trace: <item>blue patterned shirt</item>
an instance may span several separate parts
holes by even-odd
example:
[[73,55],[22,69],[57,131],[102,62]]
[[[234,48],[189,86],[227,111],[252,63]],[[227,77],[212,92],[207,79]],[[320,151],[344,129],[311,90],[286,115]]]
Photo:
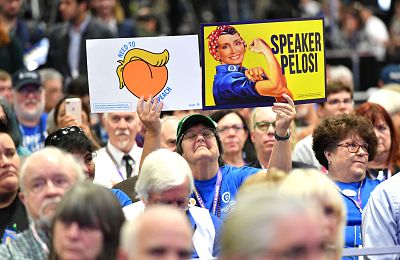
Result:
[[[13,240],[6,244],[2,244],[0,247],[0,259],[25,260],[43,260],[48,259],[47,253],[44,249],[43,246],[37,238],[35,237],[31,227],[29,229],[20,234],[17,238]],[[46,232],[42,230],[38,230],[38,236],[43,243],[50,249],[50,239]]]

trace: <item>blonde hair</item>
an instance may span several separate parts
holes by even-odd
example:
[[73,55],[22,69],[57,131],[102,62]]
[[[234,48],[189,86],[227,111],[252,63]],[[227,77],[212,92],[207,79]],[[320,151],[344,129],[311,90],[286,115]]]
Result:
[[284,179],[282,181],[278,190],[286,194],[292,195],[306,199],[312,199],[321,204],[322,208],[329,205],[334,211],[335,216],[338,218],[337,235],[334,246],[336,255],[340,258],[341,252],[344,245],[343,233],[346,217],[346,209],[343,201],[333,181],[316,169],[295,169]]
[[302,199],[280,192],[275,189],[265,190],[267,189],[254,189],[243,192],[237,196],[237,208],[228,217],[223,229],[221,240],[221,255],[220,259],[224,260],[239,259],[259,259],[260,255],[269,250],[274,243],[276,236],[285,236],[285,234],[277,233],[277,224],[280,219],[290,217],[295,221],[298,215],[308,215],[316,217],[319,216],[318,206],[312,201]]
[[260,171],[256,174],[252,175],[246,179],[244,183],[241,186],[239,192],[243,193],[248,191],[254,189],[262,188],[263,187],[267,189],[272,188],[277,188],[281,182],[285,179],[288,174],[286,172],[279,170],[275,168],[272,168],[268,170]]

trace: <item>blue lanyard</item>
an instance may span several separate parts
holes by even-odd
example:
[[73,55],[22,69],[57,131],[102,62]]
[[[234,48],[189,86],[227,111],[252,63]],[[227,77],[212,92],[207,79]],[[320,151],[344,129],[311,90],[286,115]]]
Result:
[[[218,217],[220,217],[220,200],[219,196],[221,188],[222,178],[222,174],[219,168],[217,175],[217,178],[213,200],[212,209],[212,214]],[[193,193],[194,191],[194,196],[201,208],[206,208],[206,206],[203,199],[202,198],[196,187],[195,187]]]
[[365,178],[362,182],[361,180],[357,193],[357,200],[356,200],[350,196],[349,196],[344,193],[343,194],[343,189],[342,191],[338,185],[337,187],[338,189],[343,195],[344,196],[351,200],[356,206],[360,212],[361,214],[363,210],[362,207],[363,205],[361,195],[361,190],[363,185],[365,181]]
[[109,150],[106,144],[106,151],[112,161],[114,165],[122,180],[126,180],[125,179],[120,171],[119,166],[115,159]]

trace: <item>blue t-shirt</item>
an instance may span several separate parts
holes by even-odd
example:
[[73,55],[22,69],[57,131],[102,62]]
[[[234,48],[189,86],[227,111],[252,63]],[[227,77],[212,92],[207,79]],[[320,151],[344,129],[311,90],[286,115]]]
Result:
[[[221,236],[222,220],[210,213],[210,216],[213,223],[215,232],[215,236],[213,250],[213,257],[218,257],[220,253],[220,240]],[[192,230],[196,230],[196,224],[189,210],[187,211],[187,215],[191,224],[192,228]],[[195,249],[194,248],[192,255],[192,259],[194,259],[199,258],[199,257]]]
[[132,202],[132,201],[126,193],[119,189],[112,188],[111,190],[118,200],[122,208],[123,207],[127,206],[133,203]]
[[40,120],[39,124],[34,127],[28,127],[21,124],[20,123],[20,128],[23,138],[23,142],[22,146],[27,148],[30,152],[34,152],[44,147],[44,143],[47,136],[46,126],[47,114],[43,113],[40,119]]
[[[256,173],[262,169],[244,166],[239,168],[227,165],[224,166],[220,167],[222,178],[219,202],[220,202],[220,217],[223,221],[235,207],[236,203],[235,197],[238,190],[244,181],[251,175]],[[212,206],[215,192],[215,188],[217,179],[217,173],[214,177],[208,180],[195,180],[195,186],[204,202],[206,207],[212,215]],[[191,197],[195,198],[194,193]]]
[[255,82],[250,81],[244,74],[247,68],[243,67],[239,65],[220,65],[216,67],[216,74],[214,77],[213,88],[213,92],[215,104],[219,106],[223,105],[242,104],[251,104],[255,106],[261,105],[265,106],[265,104],[275,102],[275,98],[267,96],[263,96],[258,93],[255,88]]
[[[358,190],[360,186],[360,182],[350,183],[344,183],[336,181],[336,185],[339,187],[342,192],[346,193],[344,190],[351,190],[356,195],[352,197],[346,196],[342,193],[340,193],[346,205],[347,211],[347,223],[345,229],[345,247],[357,247],[362,244],[361,230],[362,214],[356,204],[353,200],[357,201],[358,195]],[[361,207],[363,210],[367,203],[371,193],[380,182],[379,180],[374,180],[366,178],[361,188],[360,193],[361,201],[362,203]]]

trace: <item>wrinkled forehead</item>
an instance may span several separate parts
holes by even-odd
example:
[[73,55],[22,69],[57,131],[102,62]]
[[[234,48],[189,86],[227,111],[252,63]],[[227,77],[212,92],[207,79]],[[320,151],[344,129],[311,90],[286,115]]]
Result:
[[271,107],[265,107],[260,109],[259,109],[256,113],[254,117],[254,124],[255,122],[264,121],[272,122],[276,121],[276,113],[274,112],[273,111]]
[[208,128],[208,127],[201,123],[196,123],[198,124],[195,124],[189,127],[185,130],[185,132],[194,131],[201,130],[207,128]]
[[72,167],[60,161],[52,160],[53,158],[49,160],[44,161],[39,159],[35,161],[37,163],[32,163],[25,168],[23,176],[23,182],[29,182],[35,179],[52,179],[56,177],[65,177],[71,179],[75,178],[76,175]]
[[118,121],[124,119],[125,121],[132,122],[137,120],[138,118],[138,116],[136,112],[111,112],[106,114],[106,118],[111,121]]

